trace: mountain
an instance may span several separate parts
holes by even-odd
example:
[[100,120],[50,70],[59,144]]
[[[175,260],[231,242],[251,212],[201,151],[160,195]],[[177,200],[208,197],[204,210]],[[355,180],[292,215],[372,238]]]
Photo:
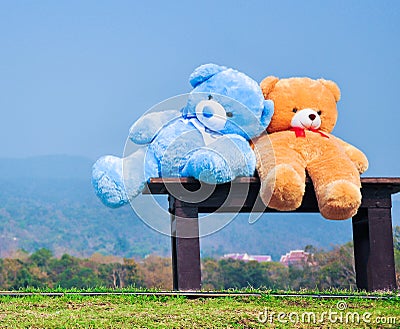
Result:
[[[168,257],[171,249],[169,237],[155,231],[146,225],[128,205],[119,209],[110,209],[102,205],[95,195],[90,182],[92,159],[59,155],[21,159],[0,159],[0,256],[4,256],[17,249],[24,249],[31,252],[43,247],[51,250],[57,255],[67,253],[77,256],[85,257],[97,252],[127,257],[141,257],[153,253]],[[270,254],[276,260],[289,250],[303,248],[308,245],[327,249],[335,245],[344,243],[352,239],[351,221],[327,221],[317,214],[281,214],[264,214],[255,224],[249,224],[245,214],[239,215],[225,227],[217,232],[201,239],[201,248],[202,256],[218,256],[232,252],[246,252],[250,254]],[[400,199],[396,196],[393,203],[394,222],[400,225]],[[221,215],[213,215],[216,220]],[[169,220],[167,213],[164,220]]]
[[87,158],[64,156],[47,156],[23,159],[0,159],[0,256],[6,255],[9,251],[17,249],[24,249],[30,252],[44,247],[50,249],[57,255],[67,253],[77,256],[89,256],[95,252],[106,254],[112,254],[129,257],[136,256],[143,256],[150,253],[169,254],[169,239],[149,229],[137,217],[129,206],[119,209],[110,209],[102,205],[95,195],[91,183],[91,168],[93,161]]

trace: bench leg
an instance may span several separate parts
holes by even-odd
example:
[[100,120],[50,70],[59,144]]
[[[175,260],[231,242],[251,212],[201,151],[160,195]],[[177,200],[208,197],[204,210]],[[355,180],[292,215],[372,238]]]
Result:
[[392,229],[391,208],[360,208],[356,216],[352,218],[353,228],[354,252],[355,260],[356,280],[358,288],[369,291],[380,290],[392,290],[396,289],[396,283],[394,259],[393,236]]
[[201,290],[201,285],[200,249],[199,235],[198,214],[198,208],[194,205],[183,202],[171,196],[169,198],[171,218],[171,230],[172,252],[173,282],[173,290]]

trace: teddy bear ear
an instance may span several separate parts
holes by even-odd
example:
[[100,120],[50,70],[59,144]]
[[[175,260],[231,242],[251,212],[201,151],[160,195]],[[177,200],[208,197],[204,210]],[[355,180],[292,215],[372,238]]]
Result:
[[318,79],[318,81],[331,91],[334,97],[336,102],[337,102],[340,100],[341,94],[340,90],[337,84],[334,82],[330,80],[320,79]]
[[268,96],[275,86],[276,84],[279,80],[280,79],[274,76],[267,76],[260,84],[260,86],[261,88],[265,99],[268,99]]
[[207,80],[216,74],[223,71],[227,69],[227,67],[215,64],[209,63],[211,64],[205,64],[200,66],[196,68],[190,76],[189,81],[193,88],[194,88],[200,84]]

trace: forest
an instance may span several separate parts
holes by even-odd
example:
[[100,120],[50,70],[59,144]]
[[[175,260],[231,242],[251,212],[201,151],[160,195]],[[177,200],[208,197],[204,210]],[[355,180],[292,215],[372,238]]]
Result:
[[[96,253],[90,257],[84,259],[65,254],[60,257],[55,257],[50,250],[43,248],[31,254],[20,250],[10,257],[0,259],[0,290],[15,290],[29,287],[34,288],[51,289],[58,288],[71,289],[75,288],[82,289],[98,287],[113,288],[124,288],[135,287],[163,289],[172,289],[172,276],[171,259],[155,255],[151,255],[142,259],[122,258],[115,256],[107,256]],[[268,262],[260,263],[253,261],[246,262],[228,259],[202,258],[202,281],[204,290],[218,290],[234,288],[242,288],[283,289],[288,290],[313,289],[324,290],[333,288],[350,289],[356,289],[352,242],[335,247],[330,251],[321,250],[309,245],[304,250],[310,253],[310,259],[301,264],[289,266],[285,266],[278,262]],[[397,282],[400,287],[400,227],[396,226],[394,230],[394,240]]]

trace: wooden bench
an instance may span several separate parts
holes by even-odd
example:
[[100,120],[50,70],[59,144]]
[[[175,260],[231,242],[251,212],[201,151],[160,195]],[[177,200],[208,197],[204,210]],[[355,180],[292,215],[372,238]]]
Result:
[[[173,269],[173,286],[175,290],[201,290],[200,251],[198,213],[227,212],[277,212],[263,206],[258,195],[260,184],[259,178],[253,177],[243,177],[230,183],[212,186],[213,191],[206,200],[194,203],[186,201],[185,190],[188,194],[199,189],[201,185],[199,181],[189,178],[152,178],[144,189],[143,194],[167,194],[169,199],[169,210],[171,217],[172,259]],[[400,192],[400,178],[368,178],[361,178],[362,186],[362,204],[356,216],[352,218],[356,278],[357,288],[369,291],[385,289],[392,290],[396,289],[391,209],[392,205],[391,195]],[[301,207],[293,212],[310,213],[319,212],[313,187],[311,182],[307,181],[305,194]]]

